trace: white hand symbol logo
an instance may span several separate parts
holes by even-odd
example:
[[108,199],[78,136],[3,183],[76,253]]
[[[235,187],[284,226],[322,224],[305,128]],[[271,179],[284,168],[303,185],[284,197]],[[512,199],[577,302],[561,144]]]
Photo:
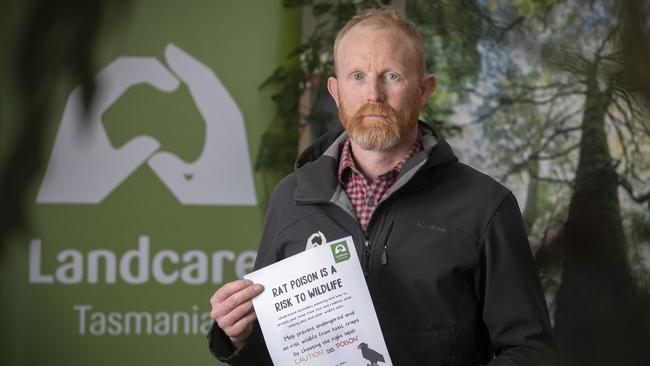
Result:
[[[80,87],[75,88],[68,99],[45,176],[37,197],[38,203],[99,203],[141,165],[148,160],[149,165],[182,204],[227,205],[255,205],[256,201],[242,114],[232,98],[211,70],[171,43],[166,49],[165,56],[172,71],[187,84],[198,108],[206,123],[206,137],[201,155],[194,163],[186,163],[170,152],[159,152],[152,155],[161,145],[150,136],[137,136],[117,150],[111,145],[101,119],[102,114],[123,94],[132,86],[147,83],[164,92],[173,92],[180,84],[179,80],[155,58],[141,57],[119,57],[97,75],[98,90],[88,114],[84,116]],[[78,128],[80,118],[88,118],[83,137]]]

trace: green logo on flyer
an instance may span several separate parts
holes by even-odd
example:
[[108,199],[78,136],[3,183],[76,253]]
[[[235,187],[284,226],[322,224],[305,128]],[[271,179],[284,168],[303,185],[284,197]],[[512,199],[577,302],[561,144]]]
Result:
[[337,263],[347,260],[351,257],[349,250],[345,241],[341,241],[330,245],[331,250],[335,261]]

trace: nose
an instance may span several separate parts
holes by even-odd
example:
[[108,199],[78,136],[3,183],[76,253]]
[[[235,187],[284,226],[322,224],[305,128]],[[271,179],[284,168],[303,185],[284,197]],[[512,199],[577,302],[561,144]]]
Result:
[[382,83],[380,77],[369,77],[367,84],[367,101],[376,103],[378,102],[382,102],[385,100],[385,96]]

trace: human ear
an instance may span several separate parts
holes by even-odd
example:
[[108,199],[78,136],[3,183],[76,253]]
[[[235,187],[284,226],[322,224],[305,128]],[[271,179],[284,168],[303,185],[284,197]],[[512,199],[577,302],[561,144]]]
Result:
[[433,93],[436,87],[436,79],[434,75],[428,74],[423,77],[420,87],[420,108],[426,104],[427,100]]
[[334,100],[338,108],[339,105],[338,94],[338,84],[337,86],[338,81],[336,77],[330,76],[327,81],[327,88],[330,94]]

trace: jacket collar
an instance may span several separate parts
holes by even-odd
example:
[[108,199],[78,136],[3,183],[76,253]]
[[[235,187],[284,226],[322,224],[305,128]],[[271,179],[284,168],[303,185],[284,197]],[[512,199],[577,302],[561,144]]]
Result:
[[[334,201],[338,200],[341,192],[337,177],[338,160],[342,146],[347,138],[347,134],[341,125],[319,138],[299,156],[295,164],[297,185],[294,195],[295,202],[308,203]],[[430,169],[458,160],[448,143],[434,132],[431,127],[420,121],[419,126],[422,133],[423,150],[413,156],[404,163],[394,190],[398,189],[408,182],[418,171]]]

